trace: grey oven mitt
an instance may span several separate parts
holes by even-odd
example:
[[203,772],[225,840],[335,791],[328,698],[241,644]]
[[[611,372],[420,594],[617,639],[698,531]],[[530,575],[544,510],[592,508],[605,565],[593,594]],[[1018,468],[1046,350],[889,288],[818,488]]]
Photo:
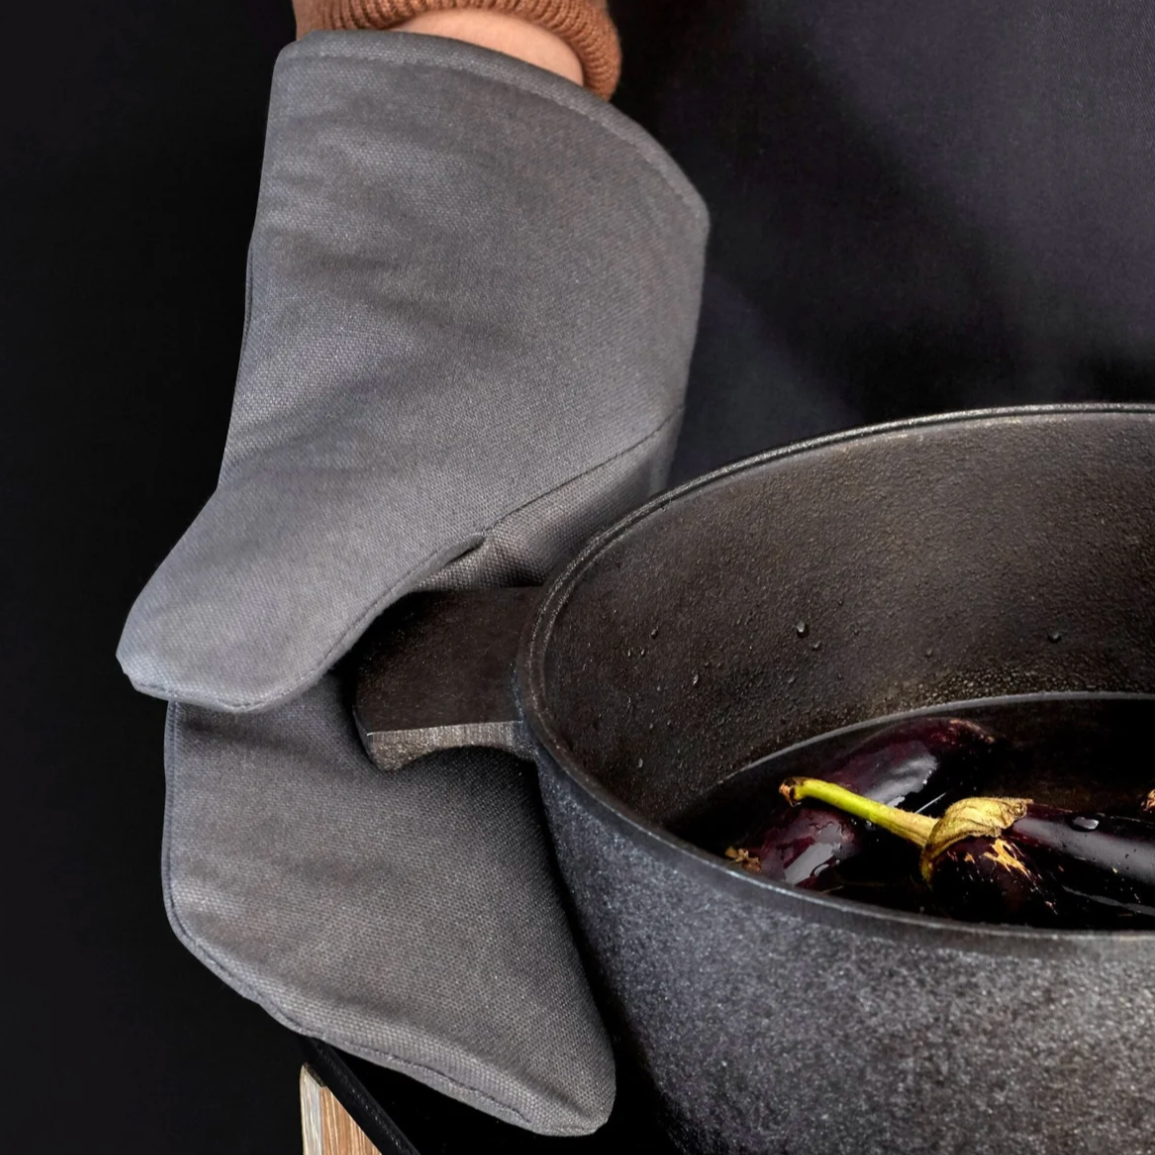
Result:
[[514,59],[448,39],[391,33],[316,32],[281,53],[273,82],[264,168],[250,253],[247,318],[232,418],[217,490],[132,606],[117,656],[137,689],[169,700],[164,888],[169,917],[180,940],[222,978],[292,1028],[406,1073],[494,1115],[542,1133],[577,1134],[597,1128],[613,1103],[613,1059],[564,918],[531,767],[489,750],[439,755],[392,777],[376,770],[362,752],[331,668],[383,608],[417,586],[465,587],[538,582],[587,535],[661,486],[676,437],[698,312],[708,216],[700,199],[670,158],[632,121],[582,88]]

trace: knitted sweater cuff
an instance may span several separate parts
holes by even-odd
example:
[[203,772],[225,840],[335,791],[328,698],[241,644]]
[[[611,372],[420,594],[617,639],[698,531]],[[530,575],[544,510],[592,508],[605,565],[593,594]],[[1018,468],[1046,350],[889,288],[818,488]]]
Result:
[[617,86],[621,69],[621,50],[616,28],[605,8],[606,0],[297,0],[297,37],[316,30],[389,29],[425,12],[461,9],[480,9],[513,15],[548,29],[567,43],[577,55],[582,67],[585,87],[608,101]]

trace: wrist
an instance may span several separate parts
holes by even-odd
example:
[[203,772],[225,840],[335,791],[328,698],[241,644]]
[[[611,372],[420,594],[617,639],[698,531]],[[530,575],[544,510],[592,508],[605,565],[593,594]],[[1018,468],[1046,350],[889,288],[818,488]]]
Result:
[[621,44],[605,0],[293,0],[298,38],[314,31],[363,29],[381,31],[401,30],[438,35],[468,41],[518,58],[561,75],[608,101],[616,88],[621,71]]
[[571,47],[559,36],[547,29],[511,14],[478,9],[458,9],[426,12],[394,27],[393,31],[434,35],[464,41],[512,56],[561,76],[579,85],[583,84],[583,70],[578,57]]

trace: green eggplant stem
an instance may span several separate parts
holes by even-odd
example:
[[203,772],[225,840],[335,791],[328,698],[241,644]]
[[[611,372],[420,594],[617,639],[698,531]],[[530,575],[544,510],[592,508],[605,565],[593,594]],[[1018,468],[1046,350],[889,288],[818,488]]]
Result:
[[938,820],[931,817],[902,810],[861,796],[833,783],[810,777],[787,778],[780,786],[780,792],[792,806],[808,798],[825,803],[852,815],[868,821],[921,847],[925,847]]

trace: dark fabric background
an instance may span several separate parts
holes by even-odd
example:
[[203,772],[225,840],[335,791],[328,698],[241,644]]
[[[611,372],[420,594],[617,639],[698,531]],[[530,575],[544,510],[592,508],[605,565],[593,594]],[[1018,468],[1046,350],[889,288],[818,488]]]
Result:
[[112,657],[124,616],[137,592],[211,492],[220,462],[241,334],[246,246],[254,209],[269,81],[274,55],[292,33],[288,1],[160,4],[145,0],[93,5],[66,0],[50,13],[32,4],[9,11],[0,117],[0,374],[4,411],[0,426],[0,559],[4,749],[4,932],[5,1150],[17,1155],[45,1152],[282,1153],[300,1151],[296,1040],[201,967],[172,937],[163,910],[159,876],[163,788],[163,703],[134,694]]
[[659,137],[705,196],[714,222],[702,319],[677,480],[768,447],[835,429],[922,414],[1005,404],[1150,399],[1155,395],[1155,105],[1151,95],[1155,13],[1145,0],[1019,0],[891,0],[849,5],[843,0],[717,0],[676,6],[633,3],[614,5],[630,53],[617,104]]
[[[6,15],[6,67],[0,71],[0,379],[5,407],[0,427],[0,628],[6,800],[3,874],[9,896],[3,957],[7,1143],[13,1151],[283,1152],[299,1149],[295,1040],[186,956],[167,929],[159,887],[162,704],[133,694],[112,655],[130,601],[212,490],[224,440],[242,323],[245,250],[255,202],[270,67],[292,30],[289,0],[122,1],[101,5],[60,0],[50,10],[24,5]],[[616,4],[628,65],[616,102],[668,146],[710,203],[715,225],[679,478],[763,448],[839,427],[924,412],[1033,400],[1155,398],[1155,153],[1149,64],[1155,33],[1146,0],[887,3],[623,0]]]

